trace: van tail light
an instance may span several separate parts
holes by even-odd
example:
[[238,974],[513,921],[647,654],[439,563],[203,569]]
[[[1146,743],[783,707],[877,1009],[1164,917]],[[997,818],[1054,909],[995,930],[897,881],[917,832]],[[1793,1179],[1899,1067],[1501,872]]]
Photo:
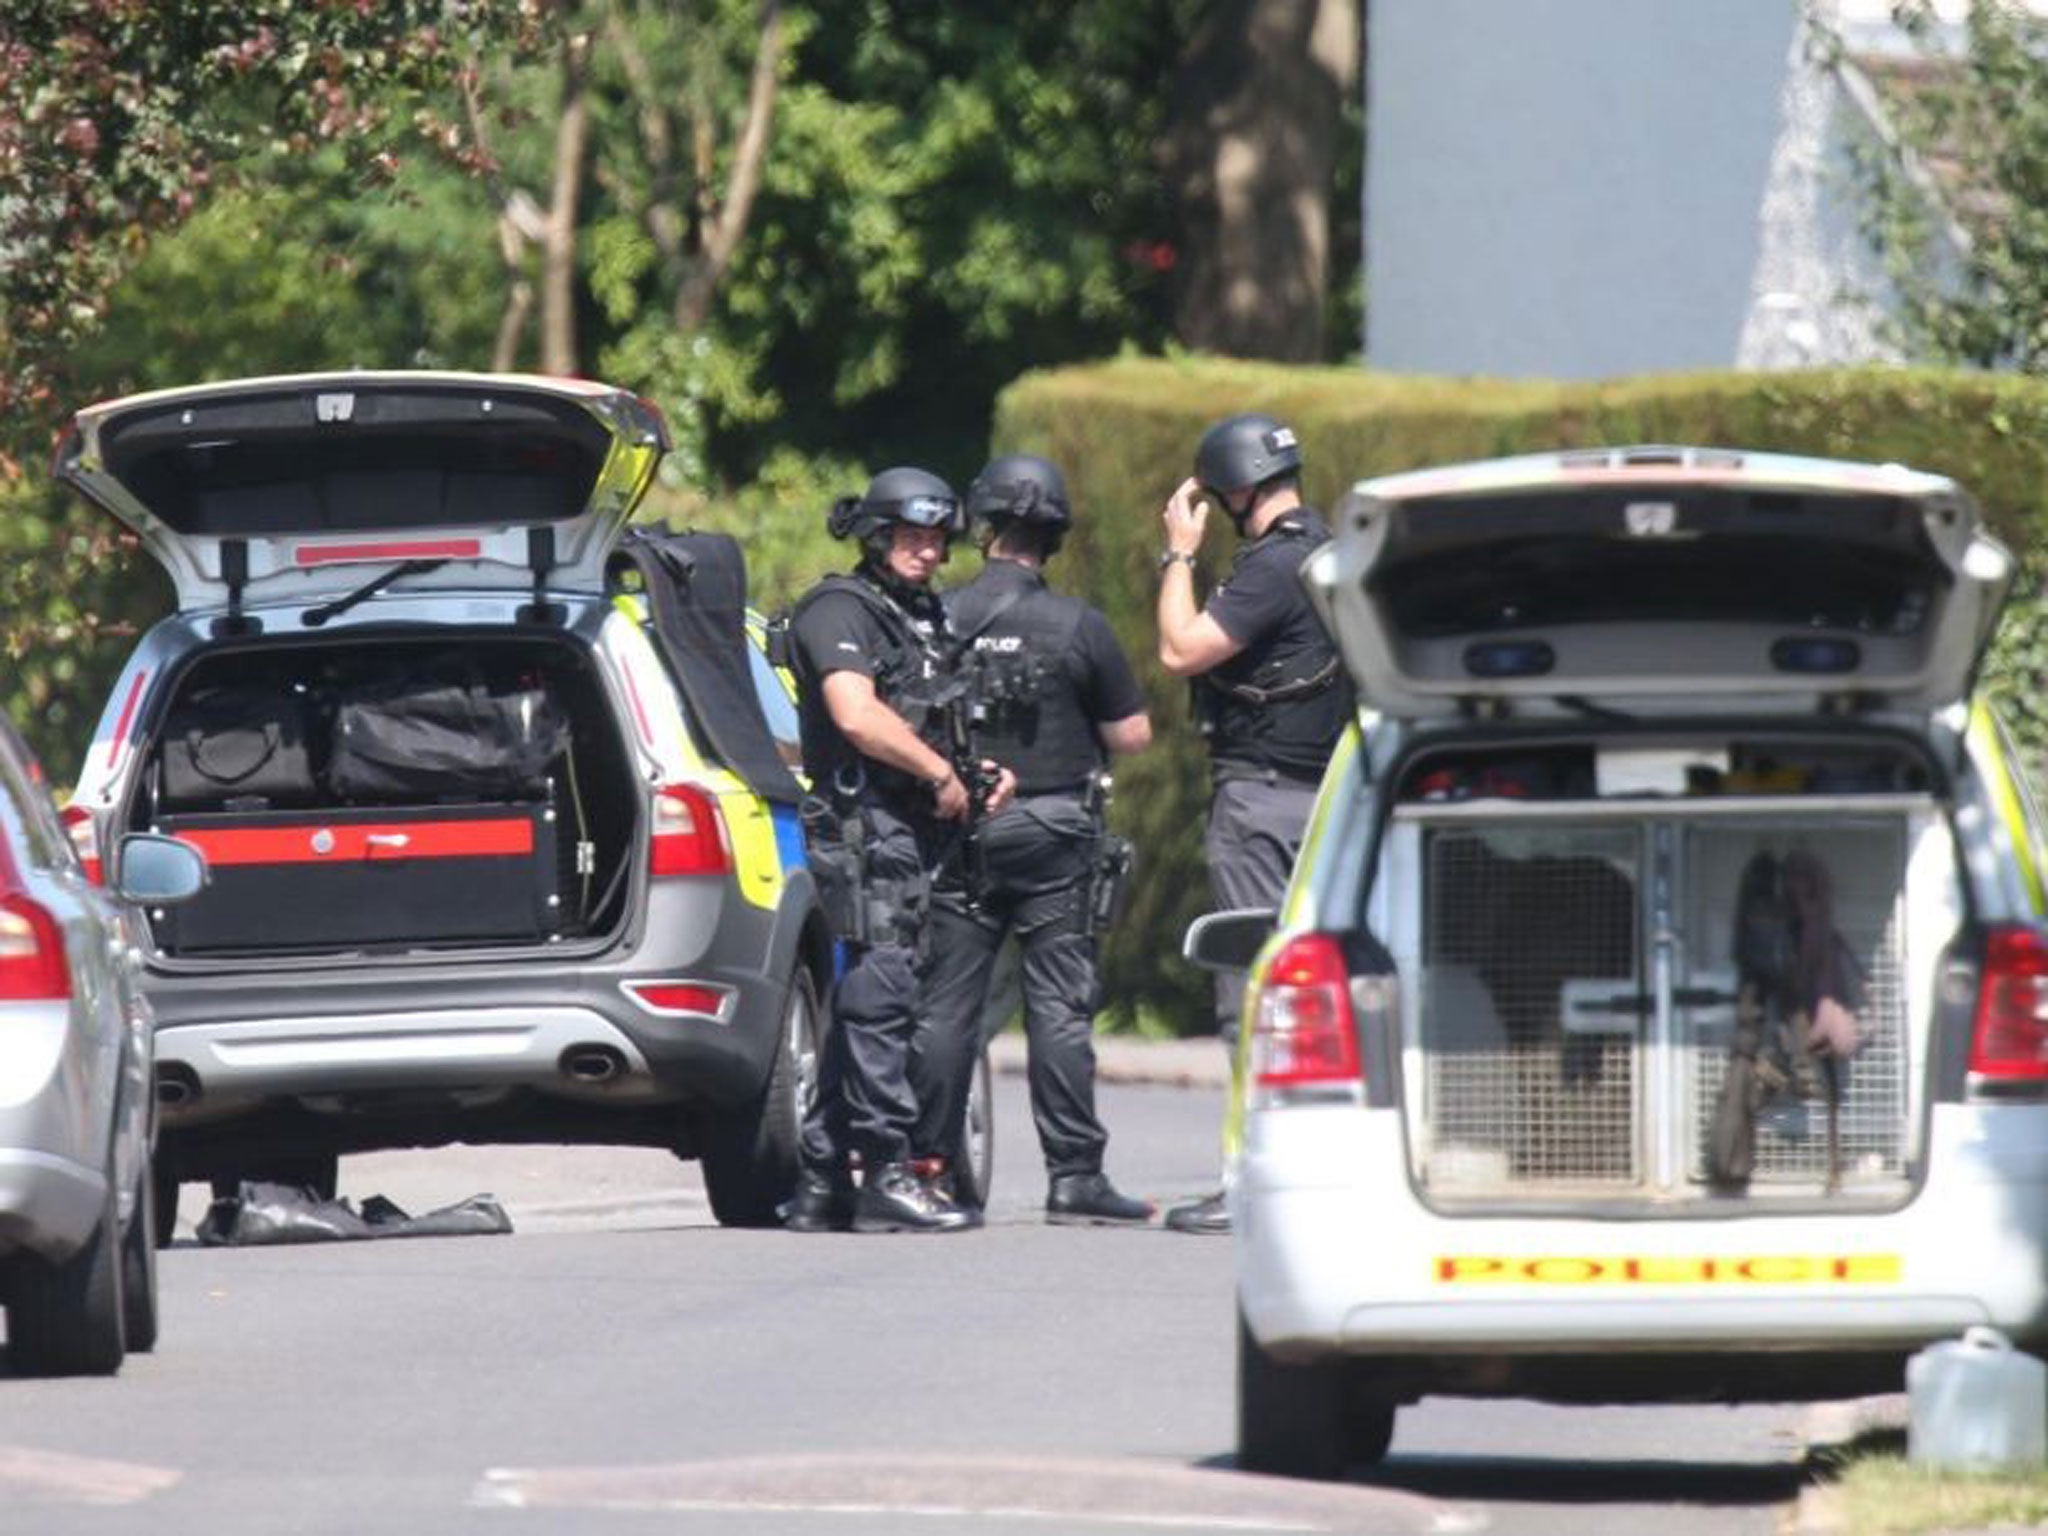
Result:
[[2034,928],[2016,926],[1989,929],[1969,1055],[1969,1072],[1982,1077],[2009,1081],[2048,1080],[2048,944]]
[[46,907],[23,894],[0,895],[0,1001],[64,999],[71,997],[71,985],[62,932]]
[[1363,1072],[1347,962],[1340,941],[1328,933],[1310,933],[1290,939],[1266,966],[1261,977],[1251,1023],[1250,1064],[1253,1085],[1260,1090],[1283,1090],[1324,1085],[1362,1085]]
[[82,805],[72,804],[60,811],[60,818],[70,838],[88,879],[96,885],[104,885],[104,867],[100,848],[97,820],[91,810]]
[[714,797],[695,784],[672,784],[656,789],[653,799],[653,820],[650,844],[650,874],[655,877],[722,875],[732,872],[733,862],[729,835]]

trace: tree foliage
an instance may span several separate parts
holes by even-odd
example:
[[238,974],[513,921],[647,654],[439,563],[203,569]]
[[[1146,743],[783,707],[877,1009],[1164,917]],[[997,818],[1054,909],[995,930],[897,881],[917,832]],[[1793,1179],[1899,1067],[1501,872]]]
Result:
[[1887,324],[1892,337],[1913,360],[2048,373],[2048,21],[2011,0],[1971,0],[1957,52],[1929,0],[1904,0],[1893,9],[1914,50],[1903,59],[1865,61],[1879,81],[1885,117],[1895,138],[1862,145],[1856,159],[1867,211],[1864,230],[1882,259],[1896,299]]
[[[476,149],[446,104],[469,59],[483,49],[516,49],[540,14],[514,2],[469,8],[450,0],[256,0],[168,5],[152,0],[13,0],[0,11],[0,556],[0,645],[11,663],[5,701],[59,771],[75,759],[113,657],[96,640],[124,630],[161,587],[124,557],[122,542],[98,520],[58,502],[38,476],[63,411],[107,382],[81,366],[113,289],[161,233],[174,228],[255,166],[331,146],[334,177],[354,195],[393,176],[397,148],[419,143],[460,164]],[[173,303],[197,302],[202,294],[182,287]]]

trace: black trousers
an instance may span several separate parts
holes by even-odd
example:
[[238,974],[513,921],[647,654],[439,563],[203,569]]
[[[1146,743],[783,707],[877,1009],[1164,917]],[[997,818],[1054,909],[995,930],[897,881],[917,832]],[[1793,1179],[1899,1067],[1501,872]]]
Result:
[[914,1149],[918,1155],[957,1158],[966,1100],[982,1042],[981,1028],[995,961],[1004,941],[1013,934],[1020,944],[1031,1107],[1049,1176],[1099,1172],[1108,1136],[1096,1113],[1093,1023],[1099,1000],[1096,943],[1086,930],[1086,888],[1101,828],[1076,795],[1022,797],[979,828],[981,888],[971,911],[953,889],[942,889],[935,905],[930,953],[912,1070],[919,1110]]
[[831,1022],[819,1051],[817,1096],[802,1128],[801,1154],[804,1166],[833,1175],[845,1168],[850,1152],[859,1152],[866,1168],[908,1159],[918,1110],[910,1078],[910,1059],[920,1010],[919,955],[925,949],[934,874],[948,847],[948,837],[930,817],[907,817],[885,802],[869,798],[858,807],[865,858],[863,889],[870,916],[870,943],[842,945],[844,963],[830,1000]]

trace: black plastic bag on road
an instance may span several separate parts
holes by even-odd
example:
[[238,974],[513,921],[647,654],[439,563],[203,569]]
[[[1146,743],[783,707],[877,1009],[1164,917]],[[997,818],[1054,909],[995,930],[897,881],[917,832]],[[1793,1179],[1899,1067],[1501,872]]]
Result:
[[382,1195],[368,1197],[359,1210],[346,1198],[324,1199],[308,1189],[273,1183],[243,1182],[235,1197],[215,1199],[196,1229],[197,1241],[206,1246],[272,1245],[374,1238],[511,1233],[513,1225],[501,1204],[490,1194],[478,1194],[458,1203],[413,1217]]

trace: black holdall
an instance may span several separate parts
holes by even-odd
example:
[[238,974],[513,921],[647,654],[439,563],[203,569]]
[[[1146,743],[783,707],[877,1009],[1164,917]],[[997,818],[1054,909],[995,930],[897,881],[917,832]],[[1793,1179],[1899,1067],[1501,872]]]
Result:
[[320,797],[313,729],[314,711],[307,695],[289,686],[261,683],[230,683],[200,687],[173,702],[162,733],[157,788],[157,806],[167,810],[218,809],[231,800],[260,800],[275,808],[310,804]]
[[550,771],[567,746],[567,722],[553,700],[538,687],[497,687],[458,668],[442,668],[409,678],[376,680],[348,690],[336,701],[327,783],[334,796],[353,803],[384,803],[455,798],[545,799]]

